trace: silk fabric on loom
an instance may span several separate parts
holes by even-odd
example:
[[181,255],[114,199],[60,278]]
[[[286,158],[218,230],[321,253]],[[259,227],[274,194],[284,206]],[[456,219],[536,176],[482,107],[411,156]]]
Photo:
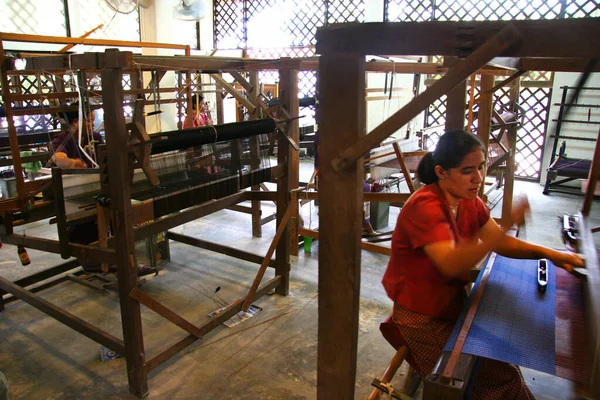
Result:
[[[137,170],[133,178],[131,196],[134,201],[153,201],[153,214],[150,218],[157,218],[210,200],[224,197],[245,188],[270,180],[270,163],[267,151],[268,136],[260,132],[272,132],[275,128],[274,120],[259,120],[161,133],[150,135],[153,141],[150,165],[159,178],[160,184],[155,187],[150,184],[141,170]],[[68,177],[64,181],[66,210],[69,217],[79,213],[82,208],[96,205],[94,197],[100,190],[99,174]]]
[[[545,293],[539,292],[537,285],[537,260],[519,260],[497,256],[487,282],[474,320],[463,349],[463,353],[470,354],[511,363],[584,383],[589,382],[588,361],[586,351],[587,342],[582,297],[584,283],[549,262],[549,280]],[[469,303],[465,308],[444,350],[452,351],[472,298],[479,286],[483,273],[481,273],[473,289]]]

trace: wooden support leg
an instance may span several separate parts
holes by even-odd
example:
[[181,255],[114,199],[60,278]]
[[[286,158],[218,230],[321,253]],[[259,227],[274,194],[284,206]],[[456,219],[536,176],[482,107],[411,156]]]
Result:
[[[326,53],[321,56],[319,73],[321,110],[320,139],[319,200],[320,204],[319,223],[319,232],[321,243],[319,253],[317,398],[321,400],[330,399],[354,399],[356,371],[360,288],[361,242],[364,168],[362,160],[356,157],[340,173],[335,170],[332,162],[340,153],[340,149],[349,148],[365,135],[365,76],[364,55],[357,53]],[[336,200],[344,198],[343,206]]]
[[[106,140],[106,147],[108,158],[112,161],[109,166],[111,206],[114,211],[115,227],[114,231],[117,260],[119,293],[125,351],[129,388],[131,393],[141,398],[148,394],[147,373],[146,369],[140,310],[140,303],[128,295],[137,285],[137,267],[135,257],[135,249],[132,220],[131,191],[128,173],[128,138],[123,113],[122,69],[115,68],[102,70],[103,102],[106,112],[104,117],[107,135]],[[107,50],[106,55],[113,54],[118,57],[118,50]]]
[[[298,187],[298,170],[299,166],[298,153],[292,150],[289,141],[280,136],[278,140],[278,165],[284,165],[285,171],[284,176],[277,179],[277,222],[278,226],[281,224],[289,207],[291,190]],[[298,70],[283,68],[279,70],[280,82],[280,104],[292,115],[298,115],[299,104],[298,101]],[[290,232],[288,227],[284,231],[277,247],[276,266],[276,275],[281,275],[282,279],[281,283],[276,289],[278,294],[285,295],[289,294],[290,248]],[[288,134],[297,144],[299,140],[298,120],[289,121]]]
[[[506,166],[504,190],[502,208],[502,213],[501,218],[503,222],[509,217],[512,210],[512,204],[514,189],[514,180],[516,169],[515,160],[515,156],[517,149],[517,139],[518,125],[513,125],[508,129],[507,136],[508,134],[509,149],[510,155],[506,162]],[[518,79],[511,88],[509,93],[513,109],[514,112],[516,106],[515,105],[519,98],[520,86]]]
[[465,120],[466,116],[465,113],[466,97],[467,81],[464,80],[447,93],[447,101],[446,114],[445,129],[446,131],[460,129],[458,130],[463,130],[465,126]]
[[585,194],[584,203],[582,210],[582,214],[585,216],[588,216],[591,209],[592,202],[595,194],[596,184],[600,170],[600,129],[598,135],[598,139],[595,146],[594,155],[592,163],[588,177],[588,186]]
[[[262,237],[261,210],[261,201],[251,200],[252,214],[252,233],[253,237]],[[250,115],[250,120],[255,120],[259,118],[258,114],[260,110],[257,106],[258,100],[259,85],[258,84],[258,72],[253,70],[250,74],[250,84],[252,87],[249,93],[250,100],[256,107],[255,112]],[[260,167],[259,146],[260,146],[259,141],[257,136],[250,138],[251,168],[254,169]],[[252,190],[260,190],[260,186],[256,185],[252,186]]]
[[[480,89],[481,93],[479,105],[478,122],[478,126],[476,134],[483,144],[485,148],[485,152],[484,155],[487,161],[488,153],[489,140],[491,132],[491,126],[493,106],[493,95],[494,93],[489,90],[494,86],[494,76],[485,74],[481,76],[481,87]],[[479,195],[482,196],[485,190],[485,186],[483,182],[479,191]]]

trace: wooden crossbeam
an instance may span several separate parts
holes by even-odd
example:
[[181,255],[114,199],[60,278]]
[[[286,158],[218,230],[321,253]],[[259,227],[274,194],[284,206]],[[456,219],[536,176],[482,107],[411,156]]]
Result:
[[228,72],[235,80],[235,81],[239,83],[245,90],[249,92],[252,91],[253,87],[240,72],[234,71],[230,71]]
[[[591,38],[600,31],[600,20],[596,18],[578,19],[493,21],[428,22],[410,23],[378,23],[335,25],[319,28],[316,35],[317,40],[316,51],[322,55],[328,52],[355,52],[364,55],[371,54],[456,56],[458,49],[464,49],[465,54],[488,40],[508,25],[514,25],[523,36],[524,40],[519,46],[505,47],[495,56],[512,57],[544,57],[557,58],[564,57],[589,59],[600,58],[600,49]],[[381,38],[394,38],[394,40],[381,40]]]
[[414,184],[412,180],[411,174],[405,163],[403,155],[399,145],[396,141],[393,145],[394,150],[406,182],[408,186],[410,193],[414,193],[415,189]]
[[508,24],[504,29],[497,33],[465,59],[452,68],[447,74],[378,126],[372,132],[358,140],[355,144],[348,148],[332,161],[332,165],[337,172],[341,172],[354,163],[371,149],[376,147],[388,137],[414,118],[434,101],[446,93],[484,65],[495,56],[521,39],[521,35],[512,24]]
[[[197,337],[191,334],[164,349],[147,361],[146,366],[148,373],[196,341]],[[204,334],[214,329],[222,323],[236,314],[240,311],[242,304],[243,297],[233,302],[224,310],[218,315],[207,321],[197,328]],[[279,285],[281,282],[281,276],[276,276],[258,289],[252,301],[255,301],[263,295]]]
[[97,342],[120,354],[124,354],[124,342],[120,339],[85,321],[40,297],[13,283],[4,278],[0,277],[0,289],[22,300],[51,317]]
[[292,208],[288,207],[284,216],[279,224],[278,228],[265,257],[258,271],[254,281],[242,306],[242,311],[247,311],[254,297],[266,270],[270,263],[274,252],[286,228],[291,215]]
[[199,329],[199,328],[170,309],[158,301],[142,291],[138,287],[134,287],[128,295],[142,304],[171,322],[199,339],[203,338],[204,332]]
[[210,74],[211,78],[212,78],[224,89],[230,94],[239,102],[245,107],[247,108],[250,113],[254,113],[256,108],[248,99],[227,82],[220,76],[216,74]]

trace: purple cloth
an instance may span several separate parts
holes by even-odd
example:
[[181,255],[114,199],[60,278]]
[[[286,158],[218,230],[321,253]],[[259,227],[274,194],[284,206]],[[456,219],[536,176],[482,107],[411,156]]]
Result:
[[[65,153],[69,158],[76,159],[82,159],[89,167],[91,164],[87,158],[82,155],[74,135],[62,146],[61,152]],[[68,138],[68,132],[60,132],[54,136],[52,141],[53,149],[56,152],[63,143]],[[94,140],[98,142],[97,144],[104,144],[104,141],[102,137],[99,132],[94,132],[93,135]]]

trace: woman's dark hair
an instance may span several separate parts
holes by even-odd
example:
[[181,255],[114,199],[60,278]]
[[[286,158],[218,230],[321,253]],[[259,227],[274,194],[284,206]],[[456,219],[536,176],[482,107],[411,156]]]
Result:
[[194,94],[192,97],[192,108],[196,108],[204,99],[205,98],[201,95],[199,94]]
[[421,160],[418,166],[417,174],[421,182],[425,184],[431,184],[439,180],[434,168],[439,165],[446,170],[452,168],[458,167],[468,153],[472,152],[474,148],[478,148],[484,151],[484,146],[477,136],[462,130],[453,130],[447,132],[441,136],[434,152],[427,153]]

